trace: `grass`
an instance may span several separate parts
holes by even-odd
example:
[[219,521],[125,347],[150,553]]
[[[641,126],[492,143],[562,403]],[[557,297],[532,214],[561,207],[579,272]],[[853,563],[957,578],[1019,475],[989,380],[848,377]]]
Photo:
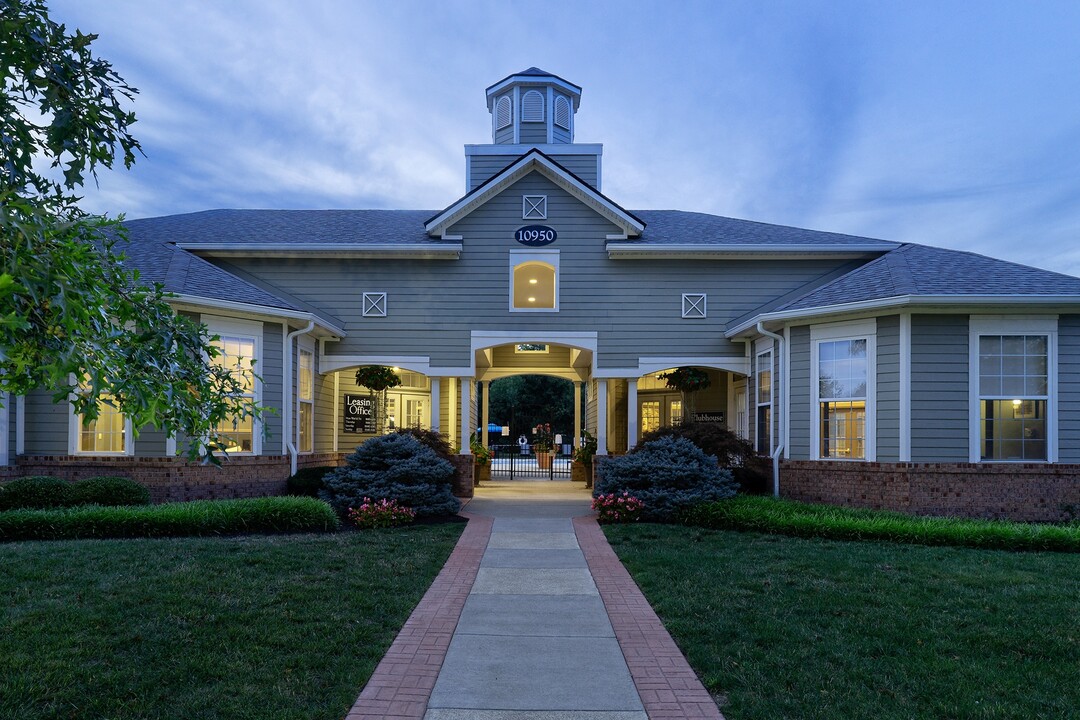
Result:
[[249,533],[314,532],[336,529],[338,522],[336,515],[326,503],[312,498],[292,497],[267,497],[235,500],[208,500],[145,506],[95,506],[42,510],[14,510],[0,513],[0,540],[203,536]]
[[698,506],[687,514],[687,523],[708,528],[757,531],[805,537],[853,540],[881,540],[893,542],[1034,551],[1080,552],[1080,523],[1056,525],[986,520],[911,516],[893,512],[820,505],[763,497],[742,495],[732,499]]
[[0,715],[6,720],[80,719],[274,720],[290,718],[341,720],[395,636],[447,558],[464,525],[454,523],[381,531],[219,538],[60,541],[45,543],[18,542],[0,545]]
[[604,526],[607,537],[711,693],[718,698],[727,720],[822,720],[940,718],[1002,719],[1075,718],[1080,704],[1080,564],[1074,556],[809,539],[662,525]]

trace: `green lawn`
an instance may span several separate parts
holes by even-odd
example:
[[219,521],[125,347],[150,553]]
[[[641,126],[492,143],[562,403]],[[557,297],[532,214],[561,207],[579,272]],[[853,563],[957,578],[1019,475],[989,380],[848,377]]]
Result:
[[729,720],[969,718],[1080,718],[1080,560],[1074,555],[818,540],[673,526],[605,526],[607,537]]
[[443,564],[464,526],[446,523],[395,530],[311,535],[252,536],[220,539],[84,540],[0,544],[0,717],[9,720],[56,718],[227,719],[323,718],[341,720],[398,631]]

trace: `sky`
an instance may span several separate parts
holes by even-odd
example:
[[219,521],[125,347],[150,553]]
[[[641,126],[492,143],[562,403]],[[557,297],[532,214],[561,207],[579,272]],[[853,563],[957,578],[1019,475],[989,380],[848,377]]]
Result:
[[130,170],[107,171],[85,189],[83,205],[89,211],[138,218],[219,208],[444,208],[464,193],[464,145],[492,141],[484,89],[509,74],[537,65],[584,88],[575,127],[577,141],[603,143],[603,192],[628,209],[677,209],[965,250],[1080,276],[1080,3],[1072,1],[737,2],[437,1],[254,0],[52,0],[53,19],[101,36],[93,45],[139,93],[132,108],[139,120],[133,129],[147,154]]

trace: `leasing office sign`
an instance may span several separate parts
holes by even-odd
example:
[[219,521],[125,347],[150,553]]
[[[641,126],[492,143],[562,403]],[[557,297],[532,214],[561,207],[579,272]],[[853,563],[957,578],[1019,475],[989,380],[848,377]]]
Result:
[[540,225],[530,225],[518,229],[515,233],[515,240],[521,244],[530,247],[539,247],[551,244],[557,239],[557,232],[551,227]]

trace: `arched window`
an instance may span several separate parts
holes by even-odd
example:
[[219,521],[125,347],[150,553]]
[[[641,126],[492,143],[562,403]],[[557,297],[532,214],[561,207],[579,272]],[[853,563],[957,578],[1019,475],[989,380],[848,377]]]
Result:
[[495,108],[496,124],[496,129],[501,129],[512,124],[512,104],[509,96],[503,96],[497,100]]
[[538,90],[530,90],[525,93],[522,99],[522,122],[543,122],[545,118],[544,115],[544,101],[543,96]]
[[570,129],[570,119],[571,115],[570,104],[567,98],[563,96],[557,96],[554,103],[554,124],[565,129]]
[[511,312],[526,312],[531,311],[550,312],[559,310],[558,286],[558,274],[559,258],[558,251],[542,250],[529,252],[519,251],[511,251],[511,287],[510,308]]

